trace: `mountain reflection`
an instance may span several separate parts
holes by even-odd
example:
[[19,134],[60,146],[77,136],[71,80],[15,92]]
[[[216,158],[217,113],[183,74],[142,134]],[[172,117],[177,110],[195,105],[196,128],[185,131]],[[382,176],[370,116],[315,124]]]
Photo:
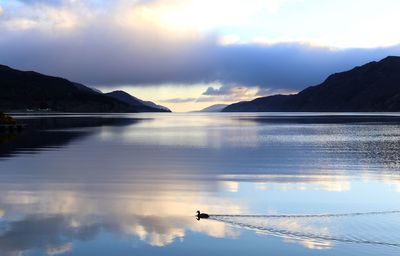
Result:
[[58,116],[48,116],[39,118],[36,116],[22,116],[18,117],[19,121],[27,125],[27,130],[20,134],[0,134],[0,160],[2,158],[11,157],[20,154],[32,154],[42,150],[46,150],[61,148],[67,145],[73,141],[81,139],[96,131],[94,130],[75,130],[82,128],[91,128],[109,126],[119,126],[132,125],[141,121],[141,119],[108,117],[106,116],[102,117],[102,116],[95,117],[91,116],[84,117],[80,116],[66,116],[60,115]]

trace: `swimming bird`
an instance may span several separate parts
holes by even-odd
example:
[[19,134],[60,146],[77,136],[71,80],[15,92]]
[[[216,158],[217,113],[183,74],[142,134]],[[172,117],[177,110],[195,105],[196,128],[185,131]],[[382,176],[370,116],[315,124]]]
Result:
[[199,209],[197,212],[196,218],[198,219],[196,220],[205,219],[209,218],[209,215],[205,213],[200,213]]

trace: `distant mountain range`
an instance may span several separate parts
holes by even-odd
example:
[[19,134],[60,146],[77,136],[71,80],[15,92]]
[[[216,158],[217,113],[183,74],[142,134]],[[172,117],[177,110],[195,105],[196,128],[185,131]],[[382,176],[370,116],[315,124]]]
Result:
[[124,92],[120,91],[104,94],[100,90],[93,89],[81,84],[72,82],[63,78],[49,76],[30,71],[19,71],[6,66],[0,65],[0,111],[36,111],[41,110],[61,112],[165,112],[170,110],[166,108],[150,102],[140,100]]
[[142,112],[171,112],[171,110],[163,106],[159,105],[156,104],[150,101],[144,101],[133,96],[123,91],[119,90],[108,93],[104,94],[106,95],[113,98],[125,103],[135,108],[137,111]]
[[198,111],[194,111],[197,112],[221,112],[224,108],[228,106],[227,104],[215,104]]
[[228,106],[221,111],[226,112],[300,112],[304,111],[315,112],[393,112],[400,111],[400,57],[390,56],[378,62],[372,62],[345,72],[337,73],[330,76],[320,85],[308,87],[297,94],[291,95],[277,95],[258,98],[252,101],[235,103]]

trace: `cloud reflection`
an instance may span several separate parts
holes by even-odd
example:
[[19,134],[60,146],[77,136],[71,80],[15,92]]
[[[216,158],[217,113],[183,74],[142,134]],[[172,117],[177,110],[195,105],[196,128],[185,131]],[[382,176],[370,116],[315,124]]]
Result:
[[329,241],[317,240],[303,240],[286,238],[285,237],[284,241],[290,243],[295,243],[300,244],[305,247],[309,249],[318,250],[325,250],[330,249],[334,246],[333,242]]
[[229,215],[231,216],[220,216],[211,217],[218,221],[243,228],[251,230],[261,235],[270,235],[280,237],[282,238],[284,242],[292,243],[296,243],[310,249],[329,249],[333,247],[335,239],[331,239],[334,232],[338,232],[338,230],[332,226],[329,219],[323,218],[278,218],[274,218],[258,217],[254,216],[250,217]]
[[226,181],[222,182],[222,184],[227,191],[230,192],[234,193],[239,191],[239,183],[237,182],[229,181]]
[[[112,190],[103,193],[91,191],[102,195],[98,198],[93,194],[82,191],[59,191],[55,190],[33,191],[9,191],[0,195],[0,205],[4,205],[8,210],[3,219],[7,226],[0,234],[0,252],[19,252],[37,249],[46,250],[49,255],[55,255],[72,250],[72,240],[91,240],[104,231],[123,236],[132,236],[150,245],[159,247],[169,245],[177,239],[183,239],[188,231],[204,233],[213,237],[235,237],[236,233],[230,227],[218,222],[197,222],[194,217],[194,209],[200,209],[210,211],[220,211],[224,205],[233,209],[240,207],[224,200],[211,199],[204,203],[198,192],[190,192],[180,193],[171,189],[166,185],[160,187],[157,183],[158,190],[154,189],[155,194],[149,196],[146,191],[135,190],[129,191],[120,190],[116,196]],[[13,216],[22,216],[18,220]]]
[[47,255],[51,256],[64,254],[65,253],[72,251],[73,248],[72,243],[68,243],[61,245],[57,247],[51,247],[47,248],[46,253],[47,251]]
[[351,190],[351,182],[349,176],[331,175],[318,175],[314,174],[302,175],[292,175],[288,174],[284,175],[274,174],[269,175],[221,175],[220,178],[224,180],[230,180],[225,182],[227,184],[234,183],[238,181],[247,182],[252,182],[257,190],[266,190],[270,189],[287,191],[288,190],[319,190],[333,192],[345,192]]

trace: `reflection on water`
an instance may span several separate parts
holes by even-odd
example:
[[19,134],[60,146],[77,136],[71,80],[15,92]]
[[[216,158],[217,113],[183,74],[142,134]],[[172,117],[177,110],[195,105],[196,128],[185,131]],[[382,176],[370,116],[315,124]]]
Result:
[[[319,244],[331,247],[333,242],[351,243],[400,247],[400,236],[398,232],[400,229],[399,219],[400,215],[400,211],[379,211],[375,212],[348,213],[342,214],[320,214],[298,215],[213,215],[209,218],[222,222],[257,231],[257,232],[294,239],[311,241],[315,244]],[[367,223],[369,229],[364,228]]]
[[[33,153],[42,150],[60,148],[73,141],[89,134],[89,131],[82,130],[82,128],[94,127],[131,125],[141,121],[137,118],[100,117],[102,116],[80,116],[74,115],[68,116],[60,115],[58,116],[46,116],[46,118],[42,118],[39,116],[25,116],[19,117],[20,121],[27,125],[26,132],[19,134],[0,134],[0,159],[6,157],[12,156],[13,154],[28,153]],[[64,130],[69,129],[68,132]],[[14,143],[7,143],[12,141]]]
[[250,114],[164,114],[23,116],[19,117],[30,129],[11,139],[0,139],[0,255],[63,255],[130,255],[134,254],[157,255],[217,254],[242,255],[248,253],[264,256],[266,252],[282,255],[378,255],[399,255],[399,247],[381,244],[348,243],[344,241],[385,241],[392,244],[399,243],[399,215],[314,220],[284,219],[198,220],[194,218],[195,211],[224,214],[305,214],[399,210],[400,172],[400,117],[396,115],[332,115],[276,114],[262,115]]

